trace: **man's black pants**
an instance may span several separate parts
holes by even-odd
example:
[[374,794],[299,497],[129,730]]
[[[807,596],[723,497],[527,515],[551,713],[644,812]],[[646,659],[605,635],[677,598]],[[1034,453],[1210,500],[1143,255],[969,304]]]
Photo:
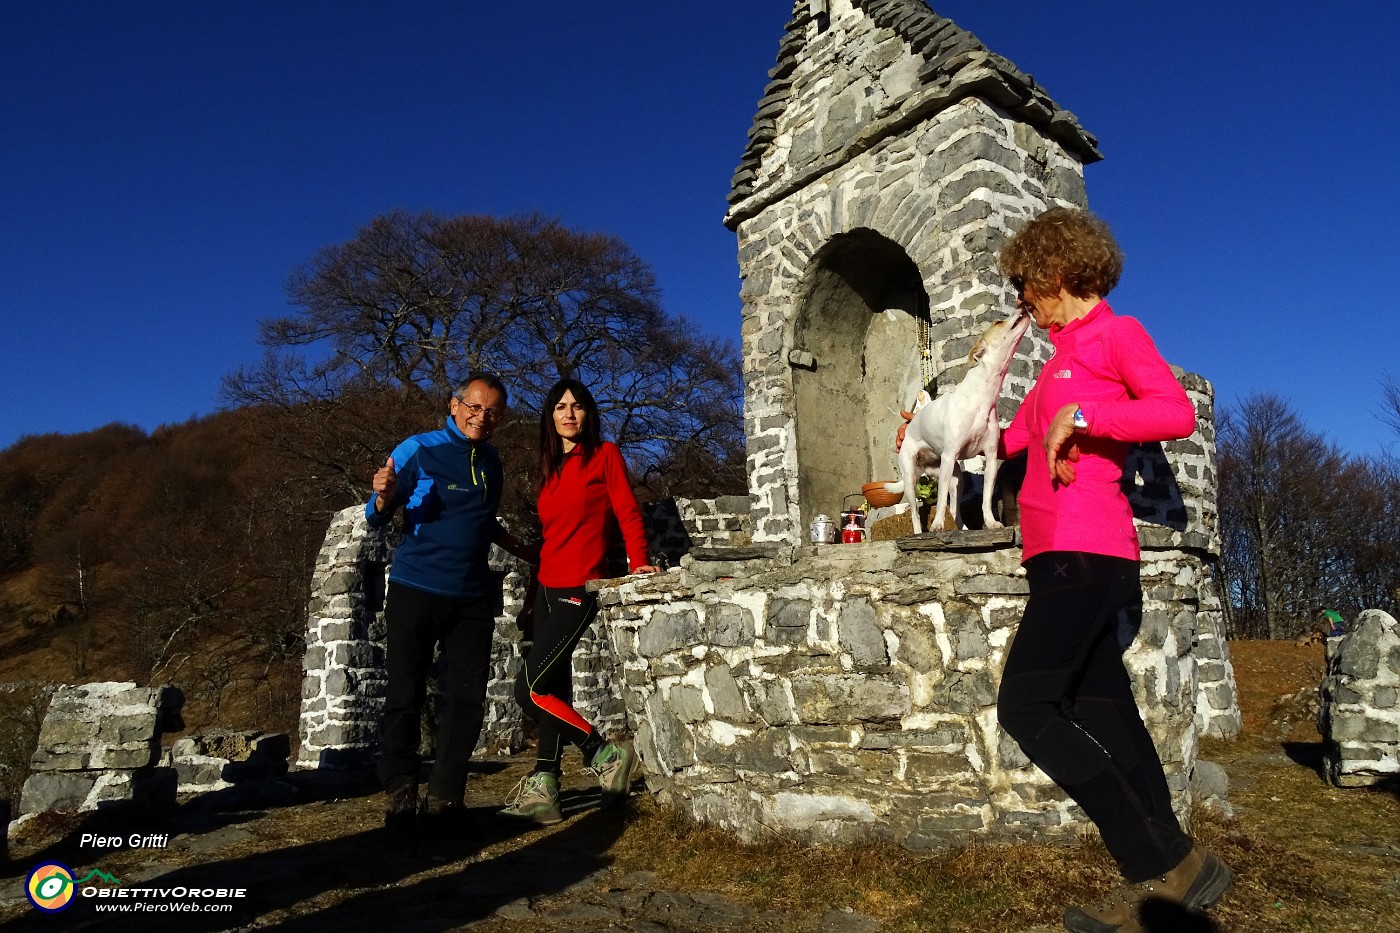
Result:
[[469,761],[481,733],[490,668],[492,639],[499,600],[488,597],[462,598],[442,596],[390,581],[385,609],[388,632],[386,697],[383,713],[379,775],[386,792],[417,781],[421,762],[418,751],[421,739],[420,716],[436,644],[441,643],[446,667],[446,703],[438,725],[435,762],[427,787],[433,798],[456,803],[463,799]]

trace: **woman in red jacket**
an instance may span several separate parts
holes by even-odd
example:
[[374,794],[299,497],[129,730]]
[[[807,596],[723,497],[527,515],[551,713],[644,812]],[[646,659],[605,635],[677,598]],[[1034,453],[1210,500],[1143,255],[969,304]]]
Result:
[[655,573],[659,568],[650,564],[644,525],[619,448],[601,438],[597,404],[586,387],[574,379],[563,379],[549,391],[541,414],[538,511],[543,533],[535,599],[533,643],[515,689],[521,707],[539,726],[539,743],[534,771],[523,779],[503,816],[545,824],[562,820],[558,788],[565,743],[579,746],[587,766],[601,781],[604,809],[627,798],[636,756],[630,748],[605,741],[571,705],[573,651],[597,613],[597,596],[586,591],[586,582],[609,575],[608,550],[620,531],[632,573]]

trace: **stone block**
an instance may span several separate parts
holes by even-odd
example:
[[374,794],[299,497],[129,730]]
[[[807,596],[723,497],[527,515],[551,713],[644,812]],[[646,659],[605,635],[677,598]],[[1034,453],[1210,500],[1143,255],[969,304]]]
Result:
[[48,812],[78,812],[96,783],[100,773],[95,771],[64,771],[31,774],[24,783],[21,794],[19,809],[20,814]]
[[173,757],[171,764],[177,775],[178,787],[180,792],[202,791],[227,786],[224,776],[224,768],[228,763],[226,759],[191,754]]
[[1213,798],[1224,800],[1227,796],[1229,783],[1228,774],[1222,766],[1214,762],[1198,759],[1191,773],[1190,786],[1194,797],[1198,800]]
[[774,822],[779,826],[798,830],[811,829],[819,823],[830,821],[866,823],[873,823],[876,819],[875,812],[868,802],[853,796],[833,794],[816,794],[785,791],[775,795],[770,804]]
[[674,686],[669,690],[667,703],[677,718],[686,723],[699,723],[708,719],[708,715],[703,702],[703,696],[700,690],[692,686],[682,684]]
[[796,721],[796,714],[790,701],[785,684],[779,680],[763,681],[748,679],[743,682],[743,689],[755,714],[770,725],[790,724]]
[[805,641],[811,617],[812,605],[809,600],[776,598],[770,602],[765,627],[765,641],[775,645],[795,645]]
[[860,669],[884,666],[889,662],[882,628],[878,624],[874,605],[867,599],[850,599],[843,604],[839,612],[837,625],[839,642],[843,650],[849,654],[855,667]]
[[307,650],[303,659],[303,670],[307,672],[323,670],[325,663],[325,648],[321,645],[311,645]]
[[922,788],[946,784],[949,778],[953,776],[961,777],[973,771],[973,767],[966,754],[960,750],[955,752],[942,752],[909,750],[904,755],[905,766],[904,780],[911,787]]
[[716,717],[732,722],[746,722],[751,718],[745,703],[739,685],[729,666],[720,664],[709,667],[705,673],[705,683]]
[[673,715],[658,693],[652,693],[645,702],[646,716],[640,725],[639,733],[646,733],[650,744],[654,751],[657,770],[663,773],[680,770],[697,762],[694,738],[681,722]]
[[1222,710],[1235,708],[1237,698],[1233,689],[1228,683],[1217,683],[1202,687],[1201,694],[1213,709]]
[[1043,830],[1060,825],[1062,819],[1059,811],[1005,811],[998,818],[998,823],[1011,829]]
[[982,574],[956,579],[953,591],[959,595],[1004,595],[1017,596],[1028,595],[1029,591],[1028,584],[1024,577],[998,574]]
[[963,661],[988,657],[989,644],[986,635],[979,626],[975,625],[961,627],[956,633],[955,652],[957,659]]
[[348,593],[359,589],[361,582],[361,576],[359,572],[354,570],[338,570],[328,574],[321,578],[320,583],[321,593],[327,596]]
[[382,650],[371,644],[360,642],[342,642],[333,645],[331,649],[332,664],[342,667],[370,668],[379,666],[382,662]]
[[[919,673],[929,673],[942,669],[944,662],[943,654],[930,630],[911,626],[898,629],[899,645],[895,655],[897,659]],[[921,619],[915,624],[924,624]]]
[[638,653],[645,658],[654,658],[701,643],[699,617],[694,609],[678,610],[658,610],[641,630],[638,637]]
[[730,603],[724,603],[706,607],[706,619],[710,643],[719,647],[734,647],[752,645],[754,638],[754,621],[752,613],[746,608]]
[[910,710],[908,690],[891,682],[858,676],[828,674],[811,676],[795,675],[791,680],[796,716],[803,723],[833,723],[876,722],[898,719]]
[[783,729],[769,729],[748,737],[740,737],[732,746],[696,743],[696,755],[698,760],[713,766],[732,767],[749,774],[770,775],[784,774],[794,769],[794,759],[790,737]]
[[32,754],[30,766],[33,771],[73,771],[111,768],[122,769],[132,769],[146,767],[155,763],[159,755],[158,739],[153,738],[146,741],[109,745],[96,743],[80,746],[61,745],[41,746]]
[[353,672],[341,667],[334,667],[326,673],[324,685],[326,695],[334,697],[348,696],[354,693],[357,679]]
[[963,672],[957,671],[950,671],[943,683],[934,688],[933,694],[936,707],[967,715],[973,714],[996,704],[996,692],[989,674],[984,671]]
[[855,749],[826,747],[802,749],[805,760],[805,772],[842,778],[858,783],[871,782],[887,782],[894,770],[896,761],[890,752],[860,748]]

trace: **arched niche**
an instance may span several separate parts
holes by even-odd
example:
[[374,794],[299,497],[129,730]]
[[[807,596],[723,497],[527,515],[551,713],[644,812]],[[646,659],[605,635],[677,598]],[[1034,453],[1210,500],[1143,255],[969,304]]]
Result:
[[859,229],[835,236],[813,256],[795,324],[793,386],[799,509],[802,533],[816,514],[837,515],[846,497],[874,479],[896,479],[893,439],[900,408],[907,408],[927,377],[929,302],[919,270],[899,244],[869,229]]

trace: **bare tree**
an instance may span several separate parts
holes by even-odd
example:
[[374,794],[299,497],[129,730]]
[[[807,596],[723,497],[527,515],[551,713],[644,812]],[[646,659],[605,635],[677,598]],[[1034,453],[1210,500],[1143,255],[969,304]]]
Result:
[[1219,433],[1220,507],[1223,550],[1221,565],[1234,634],[1257,637],[1288,638],[1315,627],[1317,612],[1323,608],[1350,610],[1392,607],[1399,568],[1392,540],[1397,501],[1396,473],[1379,462],[1348,458],[1319,434],[1308,430],[1284,401],[1272,393],[1251,396],[1222,414]]
[[605,432],[625,449],[638,471],[663,470],[678,448],[701,448],[717,460],[730,457],[742,435],[740,368],[732,343],[704,338],[688,320],[663,314],[651,270],[624,244],[612,236],[576,232],[535,214],[504,219],[475,215],[446,218],[398,211],[374,219],[348,242],[324,249],[291,276],[287,291],[299,313],[262,322],[259,341],[268,349],[261,364],[228,375],[223,392],[230,402],[300,409],[321,428],[287,435],[286,447],[336,473],[345,488],[362,492],[364,465],[375,461],[410,425],[437,422],[451,388],[472,370],[492,370],[507,382],[514,410],[532,417],[552,383],[569,375],[588,383],[599,401]]
[[1381,379],[1382,399],[1381,410],[1377,413],[1378,418],[1400,439],[1400,381],[1390,373],[1384,373]]

